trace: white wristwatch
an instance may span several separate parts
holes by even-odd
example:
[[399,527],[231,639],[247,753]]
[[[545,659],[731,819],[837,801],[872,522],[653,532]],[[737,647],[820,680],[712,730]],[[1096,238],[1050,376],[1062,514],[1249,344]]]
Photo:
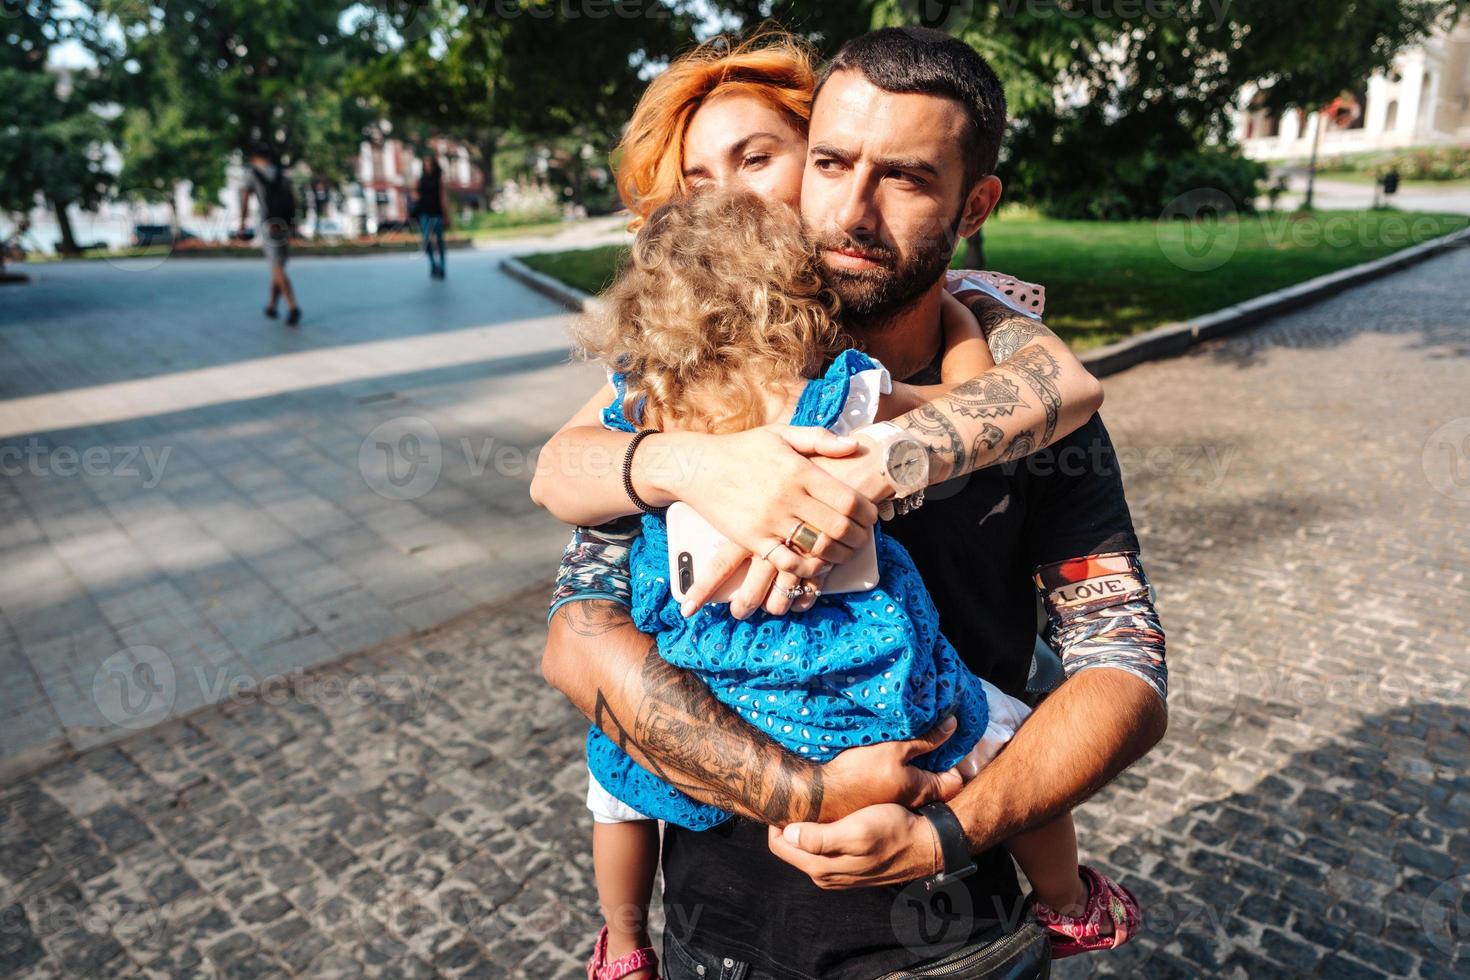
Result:
[[894,423],[885,421],[868,425],[853,432],[852,437],[865,436],[877,444],[881,472],[893,489],[895,498],[907,498],[922,492],[929,483],[929,457],[926,449],[916,438]]

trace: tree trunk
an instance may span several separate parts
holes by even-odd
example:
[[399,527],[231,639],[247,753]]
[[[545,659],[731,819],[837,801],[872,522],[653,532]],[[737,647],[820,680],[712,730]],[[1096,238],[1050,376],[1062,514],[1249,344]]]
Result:
[[67,202],[51,201],[56,218],[61,239],[58,246],[59,254],[70,256],[79,255],[81,251],[76,243],[67,210]]
[[484,179],[484,210],[489,213],[495,193],[495,157],[499,144],[499,134],[493,131],[483,135],[475,146],[479,159],[478,163]]
[[980,270],[985,268],[983,237],[983,226],[966,239],[966,252],[964,260],[965,268]]
[[1307,211],[1313,208],[1314,188],[1320,139],[1322,131],[1324,110],[1320,108],[1316,114],[1316,120],[1312,147],[1308,171],[1308,179],[1304,207]]

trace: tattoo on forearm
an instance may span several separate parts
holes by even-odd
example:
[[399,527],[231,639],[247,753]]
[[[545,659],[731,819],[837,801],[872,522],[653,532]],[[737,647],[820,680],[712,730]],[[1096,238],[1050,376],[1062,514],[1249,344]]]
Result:
[[920,407],[897,420],[905,428],[914,434],[930,451],[931,482],[937,482],[945,478],[947,474],[966,472],[967,452],[960,434],[952,422],[931,403]]
[[1061,369],[1057,359],[1040,345],[1031,345],[1017,353],[1005,363],[1005,369],[1017,372],[1041,400],[1046,414],[1046,423],[1040,442],[1041,446],[1048,445],[1054,436],[1059,418],[1062,400],[1056,381]]
[[637,748],[651,771],[683,792],[727,810],[753,814],[770,824],[819,819],[823,796],[821,767],[795,759],[717,700],[697,678],[660,657],[656,644],[650,644],[641,669],[643,692],[631,733],[616,717],[599,689],[593,721],[626,751],[630,743]]
[[998,427],[988,422],[977,436],[971,450],[971,459],[979,459],[986,451],[991,451],[1000,445],[1004,437],[1004,432]]
[[598,637],[627,624],[629,620],[627,607],[608,600],[587,600],[568,603],[562,607],[565,611],[564,619],[568,627],[576,634],[585,637]]
[[1037,449],[1034,433],[1030,430],[1025,430],[1015,435],[999,458],[999,462],[1007,462],[1025,457]]
[[954,387],[947,397],[956,412],[964,417],[985,419],[1011,416],[1016,408],[1025,404],[1018,385],[1003,375],[993,372],[988,372]]

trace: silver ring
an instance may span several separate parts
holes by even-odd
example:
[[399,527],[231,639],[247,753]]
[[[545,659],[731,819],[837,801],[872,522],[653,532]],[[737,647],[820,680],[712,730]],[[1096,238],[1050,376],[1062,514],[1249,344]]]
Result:
[[814,594],[815,590],[811,586],[803,584],[799,586],[790,587],[783,590],[787,598],[794,600],[810,594]]

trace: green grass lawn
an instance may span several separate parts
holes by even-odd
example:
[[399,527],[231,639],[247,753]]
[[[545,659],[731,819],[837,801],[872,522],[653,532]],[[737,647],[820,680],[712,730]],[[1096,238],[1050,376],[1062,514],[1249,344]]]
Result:
[[[1418,180],[1400,179],[1399,189],[1431,190],[1442,189],[1461,189],[1470,188],[1470,179],[1440,180]],[[1318,171],[1318,177],[1340,182],[1371,186],[1377,182],[1379,178],[1371,172],[1355,171]]]
[[[1470,216],[1423,214],[1391,211],[1363,212],[1262,213],[1204,225],[1187,223],[1053,221],[1017,209],[1001,213],[986,224],[986,266],[1047,287],[1047,323],[1077,349],[1091,348],[1165,323],[1197,316],[1467,227]],[[533,268],[590,293],[600,292],[613,277],[626,250],[619,245],[591,249],[523,256],[521,260]],[[1234,249],[1219,267],[1199,272],[1195,256],[1208,254],[1213,241],[1225,255],[1230,235],[1237,236]]]
[[472,239],[478,241],[547,235],[560,231],[567,227],[567,223],[559,219],[552,221],[496,227],[486,227],[463,229]]

